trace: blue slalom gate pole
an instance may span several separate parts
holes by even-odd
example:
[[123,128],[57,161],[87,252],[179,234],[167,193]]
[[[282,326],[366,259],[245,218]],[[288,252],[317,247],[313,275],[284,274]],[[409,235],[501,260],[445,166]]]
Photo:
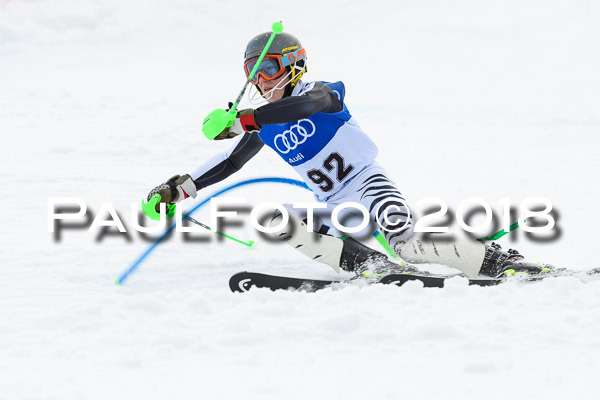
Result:
[[[183,215],[183,220],[204,205],[209,202],[212,198],[237,188],[240,187],[258,183],[281,183],[301,187],[305,189],[310,190],[304,182],[295,179],[276,177],[267,177],[263,178],[258,178],[242,181],[225,188],[217,192],[206,198],[196,205],[190,211]],[[116,285],[122,285],[132,273],[136,271],[139,266],[154,250],[170,233],[176,226],[174,223],[170,228],[166,230],[164,234],[157,239],[153,244],[136,259],[126,271],[122,273],[120,277],[115,282]]]

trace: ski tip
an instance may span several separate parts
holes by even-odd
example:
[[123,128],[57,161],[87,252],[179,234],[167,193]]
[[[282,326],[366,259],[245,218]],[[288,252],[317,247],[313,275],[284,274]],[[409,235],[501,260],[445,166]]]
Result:
[[243,271],[235,274],[230,278],[229,283],[230,290],[235,293],[236,292],[245,292],[249,290],[252,284],[247,271]]
[[255,242],[256,241],[249,241],[248,246],[251,247]]

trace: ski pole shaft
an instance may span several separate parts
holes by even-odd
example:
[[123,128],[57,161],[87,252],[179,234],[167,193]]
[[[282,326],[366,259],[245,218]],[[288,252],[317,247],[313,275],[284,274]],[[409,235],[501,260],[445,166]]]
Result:
[[232,113],[236,112],[238,106],[248,86],[250,81],[248,80],[243,87],[235,101],[232,106],[229,112]]
[[[490,236],[481,238],[477,240],[484,242],[484,241],[497,240],[507,234],[514,230],[516,230],[519,226],[519,221],[517,221],[509,226],[509,230],[507,232],[503,229],[497,232]],[[525,222],[525,220],[522,221]]]
[[186,216],[185,219],[189,220],[189,221],[202,227],[210,231],[215,233],[234,241],[249,247],[253,245],[255,242],[253,241],[245,242],[221,232],[217,231],[213,231],[210,227],[200,222],[189,216]]
[[392,258],[397,258],[398,256],[390,247],[385,238],[379,231],[376,231],[373,235],[374,237],[377,241],[388,253]]

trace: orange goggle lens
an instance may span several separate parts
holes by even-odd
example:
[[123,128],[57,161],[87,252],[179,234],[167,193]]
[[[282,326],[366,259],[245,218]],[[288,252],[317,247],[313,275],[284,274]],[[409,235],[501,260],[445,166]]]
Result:
[[[302,48],[283,56],[279,55],[266,55],[263,59],[255,75],[251,81],[252,84],[257,84],[259,75],[263,77],[266,80],[270,80],[278,78],[285,70],[285,66],[290,66],[300,60],[305,59],[306,53],[305,49]],[[247,61],[244,65],[245,73],[248,78],[258,60],[258,56]]]
[[[274,56],[266,55],[262,61],[255,75],[251,81],[252,84],[257,84],[259,75],[262,75],[263,79],[268,80],[276,79],[278,77],[284,72],[284,68],[281,64],[280,60],[280,56]],[[247,61],[244,66],[245,72],[247,77],[248,77],[258,61],[258,57],[256,57]]]

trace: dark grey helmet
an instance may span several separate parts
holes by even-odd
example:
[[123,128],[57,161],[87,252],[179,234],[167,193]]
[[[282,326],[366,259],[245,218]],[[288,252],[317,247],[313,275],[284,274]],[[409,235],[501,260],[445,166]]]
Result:
[[[302,48],[300,41],[294,36],[286,32],[282,32],[281,34],[276,35],[274,40],[269,49],[267,54],[284,55],[288,54]],[[271,32],[265,32],[256,36],[250,40],[246,48],[244,62],[245,62],[254,57],[258,57],[262,52],[268,41],[271,35]]]
[[[294,60],[287,68],[292,71],[291,84],[292,88],[306,71],[307,73],[306,58],[306,54],[300,41],[293,35],[283,31],[281,34],[277,34],[268,50],[267,54],[286,56],[299,50],[301,55],[299,60]],[[250,59],[260,56],[270,37],[273,32],[264,32],[251,39],[248,44],[245,51],[244,62],[246,62]],[[292,54],[289,61],[292,61]]]

